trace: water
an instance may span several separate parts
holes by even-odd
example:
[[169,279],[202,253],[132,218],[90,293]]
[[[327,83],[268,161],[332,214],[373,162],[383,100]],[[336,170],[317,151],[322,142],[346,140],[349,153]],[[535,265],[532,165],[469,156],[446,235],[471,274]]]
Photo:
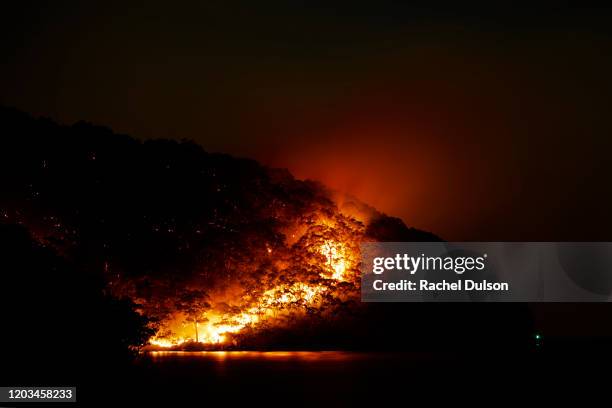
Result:
[[[113,402],[130,400],[140,406],[167,406],[272,407],[373,406],[396,406],[413,405],[414,398],[463,397],[470,399],[486,392],[499,392],[496,398],[507,393],[511,389],[540,384],[543,379],[566,379],[577,371],[556,353],[544,359],[539,353],[513,353],[503,349],[488,349],[478,352],[472,349],[454,353],[400,352],[303,351],[272,351],[268,352],[246,351],[160,352],[151,352],[141,356],[135,367],[115,377],[113,385],[103,389],[111,389],[116,393],[105,396]],[[100,398],[100,383],[87,395],[87,389],[81,390],[82,400]]]
[[147,388],[168,397],[168,393],[190,400],[205,398],[220,399],[235,404],[265,400],[266,405],[275,406],[292,402],[288,405],[330,404],[344,406],[374,398],[378,389],[385,389],[393,384],[403,384],[411,378],[417,378],[433,367],[443,358],[448,363],[448,356],[420,353],[379,353],[336,351],[275,351],[267,352],[245,351],[207,351],[201,352],[151,352],[139,360],[140,375],[144,380]]

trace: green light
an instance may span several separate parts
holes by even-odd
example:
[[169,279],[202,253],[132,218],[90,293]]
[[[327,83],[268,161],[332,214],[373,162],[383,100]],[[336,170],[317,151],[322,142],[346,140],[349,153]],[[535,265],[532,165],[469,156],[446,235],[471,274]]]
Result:
[[536,334],[535,337],[536,340],[540,340],[541,339],[541,335],[540,334]]

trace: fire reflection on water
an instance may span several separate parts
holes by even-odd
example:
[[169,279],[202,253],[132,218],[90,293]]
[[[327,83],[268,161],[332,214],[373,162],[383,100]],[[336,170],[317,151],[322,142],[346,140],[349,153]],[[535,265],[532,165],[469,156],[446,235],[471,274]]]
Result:
[[366,357],[369,353],[363,353],[343,351],[151,351],[146,354],[151,357],[153,361],[160,361],[170,359],[198,359],[207,360],[213,362],[221,362],[234,360],[251,361],[271,361],[286,362],[290,361],[299,362],[352,361]]

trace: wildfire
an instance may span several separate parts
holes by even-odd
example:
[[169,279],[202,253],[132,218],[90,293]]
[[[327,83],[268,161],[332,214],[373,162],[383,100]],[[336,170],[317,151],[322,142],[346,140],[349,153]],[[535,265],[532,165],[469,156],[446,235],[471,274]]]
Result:
[[[240,333],[247,328],[256,328],[263,324],[280,322],[284,319],[290,319],[296,313],[305,313],[319,308],[326,299],[343,297],[342,291],[337,289],[339,283],[348,282],[354,284],[358,256],[357,237],[350,235],[351,230],[345,227],[341,232],[329,225],[313,225],[309,235],[303,235],[302,246],[297,247],[310,261],[299,261],[296,265],[313,264],[318,275],[301,275],[296,271],[285,276],[281,283],[276,283],[266,290],[244,293],[232,302],[243,306],[233,307],[211,307],[190,320],[185,314],[174,313],[172,319],[164,323],[166,330],[150,340],[150,344],[160,347],[169,348],[188,342],[195,342],[213,345],[218,344],[232,344],[235,335]],[[267,255],[272,254],[272,250],[267,244],[264,249]],[[294,267],[289,263],[287,271],[291,271]],[[265,283],[260,284],[265,287]]]
[[326,257],[328,266],[331,268],[332,272],[331,278],[340,281],[344,280],[344,274],[346,270],[346,257],[344,253],[346,251],[340,243],[328,240],[320,247],[320,253]]
[[[298,282],[291,285],[280,285],[263,293],[256,306],[252,307],[245,311],[237,314],[222,314],[214,316],[202,317],[202,320],[210,320],[206,324],[198,328],[198,338],[201,343],[215,344],[222,343],[226,340],[226,334],[239,332],[247,326],[258,323],[262,319],[272,316],[289,304],[300,302],[305,306],[313,306],[317,301],[317,296],[327,290],[326,286],[318,285],[310,285]],[[188,341],[193,341],[192,337],[161,338],[157,337],[150,340],[151,344],[161,347],[172,347]]]

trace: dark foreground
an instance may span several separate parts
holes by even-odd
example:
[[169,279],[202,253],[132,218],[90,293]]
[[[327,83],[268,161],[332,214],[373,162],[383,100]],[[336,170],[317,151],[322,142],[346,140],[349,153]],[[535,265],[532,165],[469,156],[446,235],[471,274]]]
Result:
[[[58,374],[35,379],[43,366],[23,366],[21,371],[27,375],[17,382],[8,380],[18,378],[3,371],[3,385],[77,386],[77,406],[94,406],[247,407],[281,407],[409,406],[423,399],[439,406],[442,400],[453,404],[479,402],[496,405],[501,402],[510,400],[534,403],[538,401],[549,402],[577,396],[585,402],[606,394],[609,388],[607,372],[611,361],[608,347],[590,343],[580,345],[574,342],[571,347],[562,344],[521,353],[502,350],[482,352],[359,352],[337,351],[266,351],[153,352],[141,355],[134,364],[109,366],[90,364],[84,355],[79,373],[57,364],[45,370]],[[53,350],[25,354],[31,356],[49,354]]]
[[576,392],[588,398],[605,389],[597,385],[606,378],[598,375],[599,369],[609,366],[608,352],[587,346],[583,349],[563,350],[559,349],[543,350],[516,354],[502,351],[483,353],[388,353],[325,351],[254,352],[249,351],[185,352],[153,352],[142,355],[131,370],[92,386],[80,387],[80,402],[129,400],[133,403],[162,403],[171,406],[300,406],[351,406],[400,404],[425,398],[431,401],[445,399],[459,401],[486,400],[497,403],[509,398],[521,398],[533,392],[544,400],[566,396]]

